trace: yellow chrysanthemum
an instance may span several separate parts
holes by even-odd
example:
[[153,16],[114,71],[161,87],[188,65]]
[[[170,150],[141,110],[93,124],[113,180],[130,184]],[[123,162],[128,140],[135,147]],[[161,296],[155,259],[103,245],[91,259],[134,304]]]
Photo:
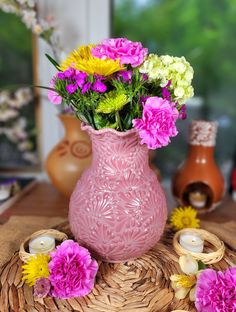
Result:
[[108,114],[117,111],[121,110],[125,104],[126,105],[129,101],[129,100],[128,96],[123,93],[117,93],[116,91],[112,91],[108,93],[107,93],[101,101],[100,101],[96,110],[97,113],[101,113]]
[[38,255],[31,256],[27,263],[22,266],[23,270],[22,272],[23,274],[22,280],[23,280],[32,287],[35,284],[36,280],[40,278],[46,278],[49,276],[48,263],[50,259],[50,256],[45,254],[36,254]]
[[172,274],[170,278],[174,286],[175,289],[175,287],[178,288],[182,287],[185,288],[190,288],[196,284],[196,276],[192,275],[176,274],[173,275]]
[[200,226],[200,221],[197,217],[197,211],[190,206],[188,207],[183,207],[175,208],[171,215],[170,222],[172,227],[173,227],[178,230],[180,230],[184,228],[199,228]]
[[97,74],[104,76],[108,76],[120,70],[125,69],[120,65],[119,60],[106,59],[104,60],[94,57],[91,52],[91,50],[94,46],[95,45],[90,45],[88,46],[82,46],[75,50],[71,53],[68,56],[61,64],[59,69],[63,71],[64,71],[69,67],[75,68],[76,69],[87,73],[92,75],[96,73]]

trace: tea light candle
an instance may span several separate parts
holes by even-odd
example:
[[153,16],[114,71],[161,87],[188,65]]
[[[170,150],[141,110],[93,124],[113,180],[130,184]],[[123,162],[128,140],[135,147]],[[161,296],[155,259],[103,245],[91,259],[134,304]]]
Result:
[[46,254],[54,250],[55,248],[55,240],[53,237],[49,236],[39,236],[29,241],[29,252],[32,254]]
[[5,188],[1,187],[0,188],[0,201],[3,200],[5,200],[10,197],[10,189]]
[[204,244],[204,240],[202,240],[200,236],[197,235],[193,232],[187,232],[182,234],[181,233],[179,240],[180,245],[185,249],[191,252],[197,253],[201,253],[203,252]]

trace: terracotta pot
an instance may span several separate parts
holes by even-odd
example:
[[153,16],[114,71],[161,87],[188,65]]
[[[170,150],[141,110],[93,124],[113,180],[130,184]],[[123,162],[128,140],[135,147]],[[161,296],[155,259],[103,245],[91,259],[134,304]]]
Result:
[[79,120],[75,117],[70,115],[60,115],[59,117],[63,124],[65,129],[65,135],[63,139],[55,146],[48,156],[46,163],[46,169],[49,176],[51,180],[53,185],[63,194],[68,197],[70,197],[78,179],[79,179],[84,170],[90,165],[92,158],[92,154],[91,143],[89,137],[87,133],[81,130],[81,124]]
[[91,137],[93,153],[93,159],[91,167],[86,170],[77,184],[70,201],[69,219],[72,232],[77,240],[92,251],[102,260],[112,262],[121,262],[141,256],[156,244],[163,232],[166,221],[167,213],[166,199],[157,177],[148,164],[148,150],[146,146],[140,144],[140,140],[135,128],[126,132],[121,132],[111,129],[94,130],[89,126],[82,126],[82,128],[87,130]]
[[217,122],[197,121],[193,121],[190,126],[190,138],[188,155],[186,160],[178,169],[172,181],[173,194],[181,205],[190,205],[198,210],[198,212],[202,213],[213,210],[220,202],[224,193],[224,179],[214,159],[214,150],[217,128]]

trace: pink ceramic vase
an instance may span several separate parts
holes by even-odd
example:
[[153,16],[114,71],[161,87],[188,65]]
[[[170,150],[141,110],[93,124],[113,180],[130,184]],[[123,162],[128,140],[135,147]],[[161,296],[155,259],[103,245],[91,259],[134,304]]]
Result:
[[148,150],[146,146],[140,144],[140,140],[135,128],[126,132],[121,132],[111,129],[94,130],[89,126],[83,124],[82,129],[87,131],[90,135],[92,143],[93,155],[92,165],[83,173],[74,190],[70,202],[69,219],[72,232],[76,239],[102,260],[112,262],[123,262],[140,256],[145,253],[154,246],[159,239],[163,232],[167,216],[166,199],[157,177],[148,164]]

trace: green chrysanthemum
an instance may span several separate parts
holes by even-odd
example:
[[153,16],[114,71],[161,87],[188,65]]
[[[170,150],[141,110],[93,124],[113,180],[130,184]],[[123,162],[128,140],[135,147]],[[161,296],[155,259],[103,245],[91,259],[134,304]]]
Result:
[[96,110],[97,113],[102,113],[107,114],[121,110],[129,101],[129,100],[128,96],[123,93],[117,93],[117,91],[112,91],[108,93],[107,93],[101,101],[100,101]]

